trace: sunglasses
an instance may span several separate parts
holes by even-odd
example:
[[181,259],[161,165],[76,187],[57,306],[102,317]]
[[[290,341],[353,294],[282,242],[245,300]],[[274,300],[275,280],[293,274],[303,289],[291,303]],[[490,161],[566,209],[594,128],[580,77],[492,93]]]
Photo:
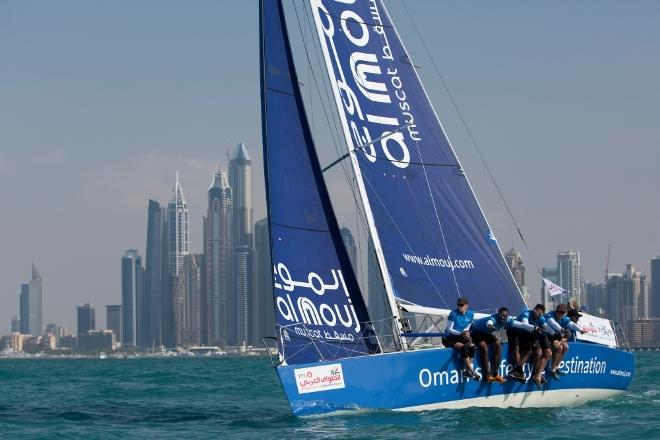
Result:
[[564,311],[556,310],[556,313],[559,314],[565,314],[566,312]]
[[458,308],[459,307],[462,307],[466,305],[467,304],[461,303],[457,303]]

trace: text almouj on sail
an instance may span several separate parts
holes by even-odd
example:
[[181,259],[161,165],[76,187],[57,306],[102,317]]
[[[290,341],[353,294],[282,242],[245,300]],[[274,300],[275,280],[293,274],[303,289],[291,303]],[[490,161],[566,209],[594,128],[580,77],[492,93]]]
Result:
[[[610,322],[584,314],[578,323],[586,332],[573,342],[560,368],[568,374],[537,389],[531,381],[494,384],[462,378],[460,360],[451,348],[416,344],[417,338],[427,339],[438,334],[410,334],[403,312],[427,314],[439,319],[446,317],[458,297],[469,296],[471,309],[487,315],[504,305],[514,314],[527,308],[462,168],[424,90],[415,69],[381,0],[309,0],[334,99],[367,223],[387,296],[389,337],[377,329],[384,323],[371,320],[339,231],[307,121],[292,56],[281,0],[260,0],[260,33],[263,142],[278,349],[277,371],[294,414],[305,415],[353,409],[424,410],[437,408],[490,407],[544,407],[574,405],[623,393],[630,385],[634,369],[634,355],[619,348]],[[503,376],[513,368],[506,358],[497,367]]]

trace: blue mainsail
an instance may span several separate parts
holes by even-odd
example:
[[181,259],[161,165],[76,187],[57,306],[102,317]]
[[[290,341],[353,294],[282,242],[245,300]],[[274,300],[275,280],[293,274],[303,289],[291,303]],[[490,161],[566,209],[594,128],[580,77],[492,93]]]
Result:
[[310,0],[349,151],[355,149],[351,157],[376,244],[385,283],[390,293],[400,301],[433,308],[452,309],[457,296],[467,296],[476,311],[488,311],[503,305],[515,310],[523,308],[524,302],[458,160],[422,86],[412,63],[380,0]]
[[296,364],[364,355],[379,351],[367,311],[347,254],[322,176],[306,118],[291,54],[281,1],[276,0],[261,0],[261,15],[262,131],[263,137],[268,209],[274,277],[275,312],[278,329],[280,356],[286,364]]

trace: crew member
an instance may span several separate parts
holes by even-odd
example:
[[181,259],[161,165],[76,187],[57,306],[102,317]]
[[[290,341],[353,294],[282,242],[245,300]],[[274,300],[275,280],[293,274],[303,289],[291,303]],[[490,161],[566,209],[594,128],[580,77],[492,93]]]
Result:
[[473,368],[472,361],[475,354],[475,344],[471,341],[470,328],[473,322],[474,316],[474,312],[468,308],[468,302],[467,298],[462,297],[457,300],[457,308],[451,311],[449,315],[444,337],[442,339],[443,344],[448,347],[452,347],[459,352],[462,359],[463,365],[462,374],[464,378],[473,378],[480,381],[481,377]]
[[[494,333],[502,328],[511,329],[514,319],[508,315],[509,311],[506,307],[501,307],[496,314],[475,320],[471,334],[473,343],[477,345],[480,353],[482,370],[484,376],[484,380],[488,383],[494,382],[505,383],[506,379],[499,375],[499,365],[501,357],[501,345]],[[493,361],[492,365],[489,363],[488,350],[489,345],[492,349],[493,353]]]
[[520,322],[516,328],[511,328],[507,334],[511,333],[514,340],[512,346],[514,351],[513,356],[515,363],[514,371],[511,373],[511,377],[521,381],[525,380],[522,366],[525,364],[533,348],[534,353],[532,378],[539,389],[546,382],[542,375],[546,365],[552,354],[550,347],[550,343],[545,333],[552,333],[553,331],[548,325],[543,315],[546,307],[542,304],[537,304],[533,310],[524,310],[515,320]]
[[568,336],[571,334],[569,328],[575,331],[582,331],[579,327],[568,318],[567,313],[567,306],[564,304],[558,304],[555,310],[544,315],[553,332],[552,334],[548,336],[551,341],[553,354],[550,370],[550,375],[557,381],[561,373],[558,369],[559,364],[563,359],[568,349]]

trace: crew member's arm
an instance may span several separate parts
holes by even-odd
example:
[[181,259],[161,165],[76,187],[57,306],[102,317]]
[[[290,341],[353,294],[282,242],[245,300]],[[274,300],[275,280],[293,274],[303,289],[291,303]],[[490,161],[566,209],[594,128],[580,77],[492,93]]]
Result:
[[524,317],[522,321],[520,321],[514,320],[511,325],[513,329],[514,328],[525,331],[530,332],[534,331],[534,326],[528,323],[528,320]]
[[547,325],[553,330],[548,334],[554,334],[560,332],[561,332],[562,328],[560,324],[553,318],[548,316],[547,321]]
[[461,334],[461,332],[454,329],[454,321],[452,320],[448,320],[447,325],[445,331],[445,333],[449,333],[448,334],[457,336]]

